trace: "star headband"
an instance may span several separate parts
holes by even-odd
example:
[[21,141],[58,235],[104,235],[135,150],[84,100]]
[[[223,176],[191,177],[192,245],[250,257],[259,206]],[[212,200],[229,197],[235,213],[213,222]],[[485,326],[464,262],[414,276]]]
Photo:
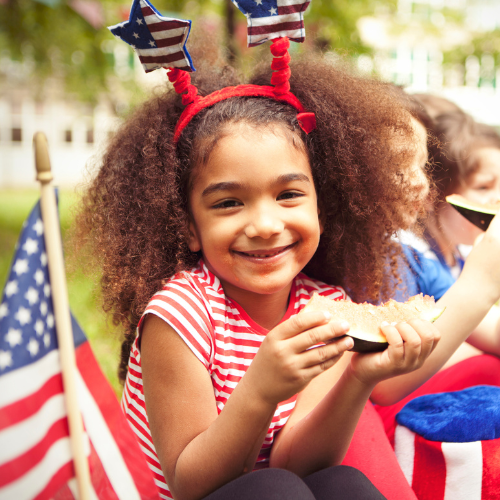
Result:
[[165,68],[169,79],[177,93],[182,95],[182,102],[185,107],[174,130],[174,143],[178,141],[182,132],[196,114],[205,108],[232,97],[253,96],[270,98],[291,105],[298,111],[297,118],[299,125],[307,134],[317,127],[314,113],[307,112],[297,97],[290,92],[289,80],[291,73],[289,66],[290,58],[288,51],[289,39],[298,42],[303,42],[305,38],[303,14],[311,0],[248,0],[232,1],[247,18],[248,46],[255,46],[270,40],[272,53],[274,57],[271,66],[273,73],[271,80],[272,86],[246,85],[225,88],[203,97],[197,95],[198,90],[191,82],[189,72],[195,71],[191,58],[186,48],[186,43],[191,27],[191,21],[165,17],[161,15],[148,0],[134,0],[128,21],[109,27],[110,31],[116,36],[132,46],[137,53],[145,71],[150,72],[156,69]]

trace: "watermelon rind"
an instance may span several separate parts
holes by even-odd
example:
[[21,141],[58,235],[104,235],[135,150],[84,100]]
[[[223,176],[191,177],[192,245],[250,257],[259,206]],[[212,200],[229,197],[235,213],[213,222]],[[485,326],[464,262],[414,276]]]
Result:
[[[352,352],[364,353],[375,352],[381,352],[388,348],[388,343],[385,337],[382,333],[376,334],[371,333],[369,334],[360,330],[350,330],[347,335],[354,339],[354,346],[349,350]],[[420,319],[432,322],[436,321],[442,314],[446,308],[433,308],[433,309],[421,312]]]
[[490,206],[484,206],[474,203],[470,203],[462,197],[458,197],[455,195],[446,196],[446,201],[450,204],[463,216],[473,224],[483,231],[487,230],[494,216],[499,212],[499,208],[495,208]]
[[437,320],[442,314],[446,308],[435,308],[428,311],[424,311],[421,315],[421,319],[431,322],[431,323]]

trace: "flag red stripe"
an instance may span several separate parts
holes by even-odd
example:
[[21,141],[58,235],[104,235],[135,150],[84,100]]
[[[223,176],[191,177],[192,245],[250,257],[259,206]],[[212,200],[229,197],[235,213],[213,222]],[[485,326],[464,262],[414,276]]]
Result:
[[92,443],[91,444],[91,451],[89,459],[89,466],[91,477],[92,485],[99,500],[119,500],[119,499],[111,484],[101,461]]
[[182,43],[183,39],[184,39],[184,35],[180,35],[180,36],[168,38],[160,39],[156,39],[155,41],[158,48],[168,47]]
[[158,493],[149,468],[145,462],[138,464],[138,458],[143,456],[136,437],[118,403],[116,395],[109,384],[103,384],[104,376],[93,354],[89,343],[85,342],[76,350],[77,365],[85,382],[95,401],[99,407],[108,427],[109,431],[120,449],[124,461],[131,474],[141,499],[158,498]]
[[65,417],[56,421],[49,429],[43,439],[39,441],[36,445],[23,454],[18,456],[14,459],[0,466],[0,488],[18,479],[27,473],[41,461],[53,444],[60,439],[68,436],[69,431],[67,418]]
[[53,495],[52,499],[55,500],[75,500],[75,498],[71,490],[68,485],[68,483],[66,483]]
[[280,31],[289,31],[303,29],[304,27],[304,21],[294,21],[292,22],[285,22],[277,24],[262,26],[254,26],[248,27],[248,35],[259,35],[273,33]]
[[175,21],[163,21],[165,22],[154,23],[148,24],[148,28],[151,33],[159,32],[164,31],[169,31],[175,29],[182,29],[186,28],[187,24],[183,24]]
[[12,425],[14,425],[32,416],[53,396],[63,392],[62,378],[60,373],[49,378],[39,390],[27,397],[2,408],[0,415],[0,431]]
[[278,15],[282,15],[293,14],[298,12],[302,12],[306,10],[310,2],[307,2],[307,3],[291,5],[283,6],[278,6]]
[[62,466],[52,477],[47,485],[33,500],[47,500],[52,499],[55,493],[60,489],[61,485],[67,483],[71,478],[75,476],[73,462],[71,461]]
[[441,448],[441,442],[437,442],[429,441],[418,435],[415,435],[415,445],[414,466],[412,487],[415,493],[418,498],[444,498],[446,479],[446,466],[444,457]]
[[[177,20],[170,20],[166,21],[162,21],[157,23],[148,23],[148,27],[150,31],[156,31],[167,30],[172,29],[183,28],[189,25],[189,22],[184,22]],[[141,7],[141,11],[144,17],[158,14],[154,10],[149,7]],[[165,27],[160,30],[152,28],[158,25],[164,25],[168,27]]]
[[162,64],[169,63],[185,59],[185,56],[183,52],[178,52],[163,56],[142,56],[144,55],[139,56],[141,63],[148,64],[155,63]]
[[482,483],[482,491],[481,500],[498,500],[499,488],[499,481],[498,474],[500,463],[500,438],[498,439],[488,440],[482,441],[483,468]]

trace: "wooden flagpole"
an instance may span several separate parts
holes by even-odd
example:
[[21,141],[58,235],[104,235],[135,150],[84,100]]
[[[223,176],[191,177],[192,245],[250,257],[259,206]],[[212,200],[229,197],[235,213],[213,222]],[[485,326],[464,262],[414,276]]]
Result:
[[67,410],[71,445],[80,500],[90,500],[90,476],[88,463],[84,448],[84,442],[83,425],[77,398],[76,371],[76,362],[68,295],[66,281],[62,243],[55,193],[52,184],[53,179],[49,157],[46,136],[38,131],[34,136],[35,162],[37,173],[37,179],[41,184],[41,207],[51,286],[56,328],[60,354],[64,393]]

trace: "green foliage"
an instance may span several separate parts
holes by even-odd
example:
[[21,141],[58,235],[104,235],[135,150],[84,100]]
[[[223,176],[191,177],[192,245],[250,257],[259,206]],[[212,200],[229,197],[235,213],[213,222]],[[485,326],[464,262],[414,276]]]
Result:
[[[0,29],[2,46],[8,50],[13,60],[28,63],[32,68],[32,83],[40,89],[46,78],[53,75],[64,79],[66,91],[77,92],[81,99],[90,102],[95,101],[99,92],[106,89],[106,76],[111,68],[110,62],[101,48],[101,43],[109,37],[106,29],[96,30],[66,3],[58,0],[53,0],[52,5],[30,0],[8,0],[0,9]],[[111,0],[103,2],[104,14],[110,5],[117,5]]]
[[[312,28],[316,37],[316,43],[320,49],[330,49],[353,54],[367,53],[371,50],[361,42],[357,28],[357,22],[362,16],[372,15],[380,4],[379,0],[313,0],[305,14],[306,32]],[[396,0],[389,0],[383,3],[385,9],[395,9]]]
[[497,66],[500,65],[500,29],[479,34],[472,38],[471,43],[459,46],[443,54],[444,59],[444,63],[460,64],[464,65],[468,56],[473,55],[480,58],[484,54],[491,54],[497,57]]

